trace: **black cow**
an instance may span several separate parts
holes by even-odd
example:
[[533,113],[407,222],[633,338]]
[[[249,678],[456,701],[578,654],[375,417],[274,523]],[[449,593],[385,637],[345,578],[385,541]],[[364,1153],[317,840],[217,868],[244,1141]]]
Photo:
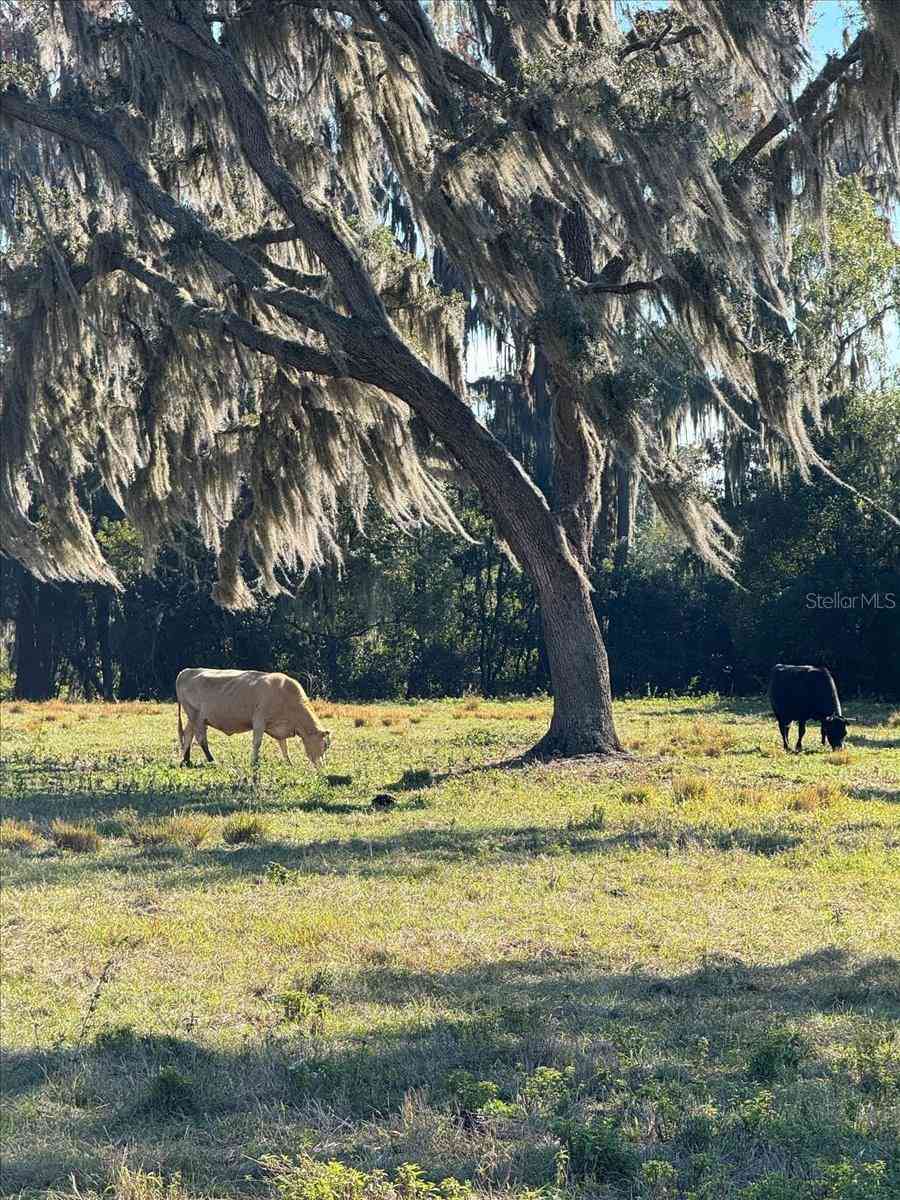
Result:
[[841,705],[833,678],[827,668],[778,664],[772,670],[769,691],[771,706],[778,722],[785,750],[789,752],[788,733],[791,722],[796,721],[798,725],[797,753],[801,752],[807,720],[819,720],[821,724],[821,737],[823,746],[827,740],[834,750],[840,749],[846,735],[848,719],[842,716]]

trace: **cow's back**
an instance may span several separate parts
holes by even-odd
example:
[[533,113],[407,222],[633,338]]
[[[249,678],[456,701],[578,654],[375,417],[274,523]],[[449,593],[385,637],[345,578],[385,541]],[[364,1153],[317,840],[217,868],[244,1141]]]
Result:
[[210,725],[226,733],[248,731],[252,726],[254,712],[264,704],[272,676],[268,673],[249,670],[222,670],[207,668],[189,668],[180,672],[176,680],[176,696],[181,703],[200,712]]
[[770,677],[769,696],[772,710],[780,720],[805,720],[811,718],[822,718],[841,711],[837,691],[830,673],[826,668],[803,665],[792,665],[776,664]]

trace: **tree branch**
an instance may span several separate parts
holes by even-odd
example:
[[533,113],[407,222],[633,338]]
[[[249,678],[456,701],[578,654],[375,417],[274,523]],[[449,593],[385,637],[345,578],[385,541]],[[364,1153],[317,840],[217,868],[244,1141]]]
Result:
[[85,105],[78,109],[28,100],[15,91],[0,92],[0,113],[59,136],[65,140],[94,150],[127,191],[183,238],[193,239],[241,284],[307,327],[329,336],[344,318],[320,301],[293,288],[272,289],[267,275],[260,263],[239,248],[239,244],[222,238],[196,217],[190,209],[178,203],[152,181],[143,167],[131,156],[100,115]]
[[604,293],[622,295],[632,294],[643,291],[655,291],[664,281],[662,276],[654,280],[634,281],[622,284],[611,284],[600,281],[596,282],[576,281],[576,291],[582,295],[587,295]]
[[303,198],[297,186],[274,154],[267,115],[258,97],[248,84],[238,63],[226,49],[215,41],[205,23],[202,10],[198,4],[182,0],[180,11],[187,16],[180,21],[166,16],[153,0],[130,0],[133,10],[142,18],[145,28],[204,66],[209,79],[220,91],[231,124],[246,159],[266,189],[297,228],[305,244],[330,271],[350,310],[388,326],[389,320],[376,289],[351,247],[349,236],[343,236],[341,219],[336,215],[329,217],[312,209]]
[[248,348],[274,358],[281,364],[301,371],[333,377],[342,376],[344,372],[332,356],[299,342],[275,336],[229,310],[217,309],[210,302],[193,298],[171,281],[148,268],[138,260],[124,253],[119,253],[111,260],[114,266],[122,269],[160,296],[177,315],[178,321],[217,335],[224,329]]
[[818,76],[808,84],[797,100],[784,111],[776,114],[756,132],[732,161],[732,169],[743,167],[759,154],[762,149],[777,136],[786,130],[793,121],[800,124],[811,115],[820,99],[835,82],[853,65],[861,59],[864,33],[860,33],[842,56],[830,56]]
[[706,31],[702,25],[689,25],[670,35],[671,23],[660,35],[642,40],[629,42],[618,54],[619,60],[624,61],[632,54],[645,50],[652,50],[656,52],[663,48],[674,46],[694,37],[705,35]]

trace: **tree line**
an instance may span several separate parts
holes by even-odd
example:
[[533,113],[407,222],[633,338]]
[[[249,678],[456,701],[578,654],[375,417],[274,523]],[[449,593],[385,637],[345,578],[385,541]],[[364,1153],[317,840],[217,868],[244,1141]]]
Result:
[[[103,585],[39,583],[11,560],[3,560],[3,619],[14,625],[6,689],[20,698],[41,699],[61,693],[94,699],[171,698],[177,671],[189,665],[283,670],[301,679],[312,694],[344,699],[436,697],[474,691],[491,696],[548,691],[550,683],[539,606],[529,579],[511,564],[471,494],[461,490],[455,500],[472,542],[427,528],[404,536],[383,515],[373,511],[362,534],[348,517],[341,527],[345,564],[293,581],[295,595],[262,598],[250,612],[230,613],[213,602],[214,561],[190,535],[162,555],[154,572],[144,575],[139,537],[112,505],[95,502],[97,535],[125,588],[120,594]],[[835,674],[843,693],[900,698],[900,559],[891,527],[825,477],[810,486],[793,477],[775,484],[761,462],[749,465],[739,493],[720,484],[721,503],[743,546],[736,587],[702,566],[668,531],[645,496],[638,496],[635,532],[626,553],[616,541],[593,561],[594,607],[611,649],[613,691],[619,695],[712,690],[738,694],[760,692],[774,661],[825,662]],[[824,449],[843,478],[885,505],[900,492],[900,387],[854,395],[835,422]]]

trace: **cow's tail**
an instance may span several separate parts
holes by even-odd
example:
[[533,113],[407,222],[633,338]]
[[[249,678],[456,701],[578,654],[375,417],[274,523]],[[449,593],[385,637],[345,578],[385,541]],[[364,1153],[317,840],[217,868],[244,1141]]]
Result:
[[177,704],[178,728],[178,738],[179,752],[182,749],[184,740],[184,730],[182,720],[182,711],[179,697]]

